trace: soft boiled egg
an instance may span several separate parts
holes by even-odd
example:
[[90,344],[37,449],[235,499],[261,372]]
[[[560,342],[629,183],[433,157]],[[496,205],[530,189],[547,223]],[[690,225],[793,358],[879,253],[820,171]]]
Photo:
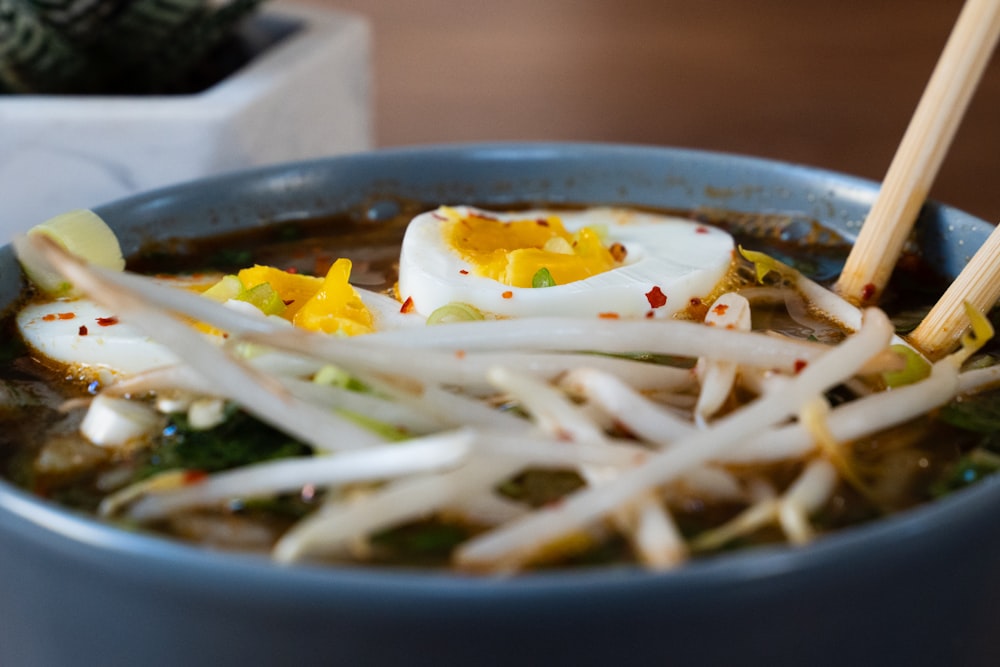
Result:
[[[190,278],[161,276],[157,281],[177,288],[203,292],[205,296],[246,312],[279,317],[305,329],[337,335],[357,335],[374,331],[424,324],[424,318],[415,313],[400,313],[400,304],[389,296],[355,288],[348,283],[352,264],[345,258],[336,261],[325,278],[298,275],[258,265],[240,272],[238,276]],[[84,298],[57,298],[49,301],[31,303],[17,314],[17,325],[25,341],[37,355],[57,364],[64,365],[85,378],[106,381],[178,362],[177,356],[164,345],[92,301]],[[224,333],[211,327],[195,324],[207,339],[221,345],[225,339]]]
[[415,217],[404,235],[399,266],[398,292],[400,299],[425,316],[447,304],[462,303],[499,317],[517,317],[550,315],[616,317],[667,317],[687,307],[693,299],[704,299],[712,294],[731,266],[734,248],[733,238],[722,230],[679,218],[634,210],[601,207],[572,211],[530,211],[499,213],[463,206],[439,208]]
[[[18,328],[27,345],[38,355],[55,363],[65,365],[87,378],[105,381],[116,375],[130,375],[160,366],[176,363],[178,358],[165,347],[133,326],[121,321],[117,314],[85,298],[60,298],[54,300],[29,304],[19,312],[16,319]],[[186,281],[176,281],[179,287],[189,288],[191,284]],[[221,332],[207,335],[222,342]]]

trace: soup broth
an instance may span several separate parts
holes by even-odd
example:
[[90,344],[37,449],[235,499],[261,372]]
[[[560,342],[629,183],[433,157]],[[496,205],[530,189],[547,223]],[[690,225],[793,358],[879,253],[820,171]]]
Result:
[[[129,529],[151,531],[209,547],[268,553],[306,519],[342,506],[374,504],[402,482],[363,478],[346,484],[302,484],[299,488],[195,504],[146,519],[107,509],[108,499],[131,487],[138,498],[157,489],[135,486],[176,473],[170,484],[182,488],[223,472],[286,459],[335,457],[239,408],[232,399],[218,403],[217,423],[208,428],[194,422],[189,402],[164,416],[154,435],[119,448],[94,445],[80,431],[88,402],[112,384],[112,379],[41,359],[21,339],[12,315],[4,322],[7,343],[0,370],[4,399],[0,437],[0,471],[15,483],[77,511],[99,513]],[[655,488],[664,512],[649,520],[676,530],[676,537],[660,540],[659,554],[672,543],[677,552],[667,564],[766,543],[802,542],[932,500],[978,480],[998,467],[994,393],[959,396],[921,417],[829,446],[810,446],[790,456],[722,457]],[[352,260],[351,283],[364,289],[395,296],[400,242],[412,217],[434,206],[418,202],[394,202],[365,215],[287,222],[232,236],[183,241],[147,248],[127,261],[129,271],[152,275],[210,276],[208,283],[256,264],[276,267],[294,275],[325,276],[339,257]],[[460,546],[534,510],[549,511],[587,487],[599,487],[615,474],[594,461],[576,466],[538,461],[525,464],[463,496],[473,510],[456,503],[373,524],[332,549],[309,550],[302,559],[390,566],[450,567]],[[834,345],[850,337],[844,326],[798,298],[794,279],[772,271],[758,284],[754,263],[736,254],[722,289],[690,301],[674,318],[696,322],[710,318],[721,292],[744,292],[753,300],[752,329],[777,337]],[[849,246],[843,239],[808,219],[701,210],[669,214],[729,231],[738,246],[764,253],[818,282],[833,282]],[[611,512],[534,550],[523,565],[498,570],[649,562],[637,537],[645,506],[638,503]],[[909,255],[899,264],[883,305],[901,334],[913,327],[944,287],[916,255]],[[692,414],[699,392],[695,385],[669,392],[646,389],[639,393],[694,435],[700,428]],[[735,383],[708,424],[727,418],[769,391],[761,385],[788,381],[748,372]],[[640,457],[659,453],[627,420],[605,415],[593,419],[602,431],[599,444],[624,443]],[[884,391],[880,373],[837,383],[823,394],[828,411]],[[539,415],[516,391],[499,391],[474,398],[512,419],[527,422]],[[835,475],[820,498],[783,524],[783,502],[831,469]],[[671,367],[704,378],[700,358],[635,350],[624,357]],[[379,393],[365,380],[346,373],[334,383],[350,391]],[[567,388],[564,405],[590,416],[590,398]],[[992,350],[987,346],[966,362],[966,366],[991,367]],[[148,402],[174,393],[142,389],[131,400]],[[453,483],[452,466],[414,476],[442,474],[440,484]],[[355,415],[351,418],[383,435],[388,428]],[[390,440],[409,441],[407,429],[390,429]],[[582,432],[557,434],[555,440],[585,441]],[[80,333],[103,326],[80,320]],[[796,533],[795,519],[807,522]],[[64,316],[74,315],[71,301]],[[122,498],[123,509],[135,499]]]

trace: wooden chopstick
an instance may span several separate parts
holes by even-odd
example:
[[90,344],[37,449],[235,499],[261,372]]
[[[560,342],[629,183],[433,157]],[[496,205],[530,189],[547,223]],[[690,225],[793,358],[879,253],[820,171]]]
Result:
[[878,195],[864,223],[835,288],[840,295],[855,304],[868,305],[876,303],[882,294],[970,100],[1000,35],[1000,0],[967,0],[961,12],[888,170]]
[[987,312],[1000,298],[1000,228],[995,228],[965,267],[917,327],[906,337],[909,342],[931,359],[938,359],[955,348],[969,324],[964,308],[965,301],[981,312]]

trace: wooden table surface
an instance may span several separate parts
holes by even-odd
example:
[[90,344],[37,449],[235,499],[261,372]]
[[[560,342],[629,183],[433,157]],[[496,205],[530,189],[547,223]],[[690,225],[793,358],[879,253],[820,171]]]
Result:
[[[963,3],[959,0],[906,0],[821,2],[817,0],[519,0],[294,0],[357,12],[370,18],[374,36],[376,134],[378,146],[482,140],[584,140],[670,145],[747,153],[824,167],[881,180]],[[931,196],[1000,223],[1000,55],[994,55],[935,185]]]

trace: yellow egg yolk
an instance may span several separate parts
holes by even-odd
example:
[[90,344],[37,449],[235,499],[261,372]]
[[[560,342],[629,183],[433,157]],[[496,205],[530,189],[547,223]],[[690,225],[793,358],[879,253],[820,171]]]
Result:
[[[250,302],[267,314],[280,316],[305,329],[345,335],[358,335],[374,331],[373,318],[358,293],[349,283],[352,264],[348,259],[337,259],[325,278],[299,274],[264,265],[257,265],[242,270],[236,275],[227,276],[205,291],[205,295],[218,301],[233,299]],[[206,325],[198,324],[199,329],[222,335]]]
[[555,285],[560,285],[580,280],[615,268],[617,264],[609,249],[604,246],[598,233],[592,228],[584,227],[574,234],[567,232],[558,216],[547,216],[543,218],[507,221],[476,215],[464,216],[454,209],[446,209],[447,221],[444,232],[446,241],[450,247],[472,266],[476,274],[512,287],[532,287],[536,276],[543,268],[547,271]]
[[284,303],[285,307],[280,314],[287,319],[292,320],[296,314],[324,285],[324,278],[289,272],[273,267],[260,265],[240,270],[237,275],[244,287],[249,290],[261,284],[269,284]]
[[348,282],[352,266],[351,260],[341,258],[335,261],[329,270],[320,289],[301,306],[292,318],[293,324],[306,329],[350,336],[374,332],[373,318],[357,291]]

